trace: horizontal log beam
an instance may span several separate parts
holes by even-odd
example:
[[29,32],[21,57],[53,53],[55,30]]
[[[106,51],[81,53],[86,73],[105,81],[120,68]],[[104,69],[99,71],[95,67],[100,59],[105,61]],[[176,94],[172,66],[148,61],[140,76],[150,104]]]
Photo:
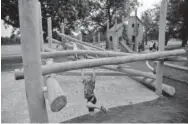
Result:
[[[130,76],[130,74],[126,74],[118,72],[106,72],[102,71],[104,72],[96,71],[95,72],[96,76]],[[75,71],[70,71],[66,72],[60,73],[60,75],[65,76],[81,76],[81,72]],[[90,75],[94,73],[91,71],[84,71],[85,75]]]
[[[76,54],[79,56],[83,56],[87,54],[87,55],[96,56],[96,55],[100,57],[108,57],[123,56],[131,55],[131,54],[120,52],[104,51],[100,51],[84,50],[74,50],[76,51],[72,50],[60,51],[56,51],[52,49],[48,48],[45,48],[45,50],[46,52],[41,53],[41,58],[43,59],[50,58],[63,57],[70,56],[74,56]],[[20,60],[21,62],[22,56],[20,55],[14,55],[12,56],[5,56],[1,58],[2,61],[11,60]]]
[[[67,71],[80,69],[85,68],[89,68],[106,65],[114,65],[128,63],[137,61],[141,61],[146,60],[153,59],[161,57],[164,57],[176,55],[181,55],[186,53],[187,51],[183,49],[179,50],[167,51],[154,52],[145,54],[137,55],[138,54],[129,56],[116,57],[102,58],[96,59],[84,60],[71,62],[57,63],[56,63],[52,65],[46,65],[42,66],[42,69],[43,75],[47,75],[47,74],[63,72]],[[23,77],[23,71],[21,71],[18,75],[22,77]]]
[[[152,88],[152,89],[156,90],[156,89],[155,86],[156,88],[156,84],[155,80],[149,78],[141,77],[135,77],[131,76],[131,78],[147,86]],[[164,84],[162,84],[162,91],[170,96],[174,96],[175,94],[175,88],[171,86]]]
[[57,32],[59,36],[66,38],[72,41],[73,42],[81,44],[87,46],[94,48],[98,50],[104,51],[106,50],[99,47],[95,46],[85,42],[83,42],[80,40],[76,39],[64,34]]
[[150,78],[155,79],[156,79],[156,77],[153,73],[149,72],[145,72],[133,69],[122,68],[117,66],[116,67],[114,66],[115,67],[111,66],[100,66],[100,68],[107,69],[120,72],[129,74],[129,76],[141,76]]

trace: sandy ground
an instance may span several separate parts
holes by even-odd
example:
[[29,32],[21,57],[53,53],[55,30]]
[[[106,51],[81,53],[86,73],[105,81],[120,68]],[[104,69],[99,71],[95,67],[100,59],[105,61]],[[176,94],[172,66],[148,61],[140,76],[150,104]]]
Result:
[[[127,77],[100,77],[98,76],[96,80],[96,87],[95,92],[98,99],[98,104],[102,104],[108,108],[116,107],[118,106],[134,104],[153,100],[159,98],[154,92],[149,90],[139,83]],[[2,117],[2,122],[11,123],[25,123],[29,122],[26,98],[25,95],[25,91],[24,80],[16,81],[14,79],[14,74],[10,72],[4,72],[1,74],[2,78],[2,83],[1,85],[2,89],[1,91],[2,95],[1,99],[2,111],[1,109]],[[60,112],[56,113],[52,113],[49,107],[48,102],[46,102],[48,112],[49,122],[60,122],[68,120],[72,118],[80,116],[88,113],[88,112],[85,106],[85,102],[83,94],[83,85],[79,82],[81,82],[81,78],[77,76],[61,76],[57,75],[57,80],[59,81],[62,88],[67,95],[68,103],[65,108],[63,108]]]

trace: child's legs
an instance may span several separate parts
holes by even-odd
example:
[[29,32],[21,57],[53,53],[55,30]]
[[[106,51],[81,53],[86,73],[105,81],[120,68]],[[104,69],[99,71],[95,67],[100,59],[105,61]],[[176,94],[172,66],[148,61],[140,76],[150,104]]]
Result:
[[88,100],[87,105],[89,112],[93,112],[95,108],[96,109],[100,109],[100,107],[96,105],[97,100],[95,96],[93,96],[87,99]]

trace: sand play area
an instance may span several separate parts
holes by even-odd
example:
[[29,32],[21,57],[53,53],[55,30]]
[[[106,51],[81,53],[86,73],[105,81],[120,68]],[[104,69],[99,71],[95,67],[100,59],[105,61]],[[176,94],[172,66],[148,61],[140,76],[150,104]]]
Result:
[[[144,86],[128,77],[124,76],[97,76],[96,81],[96,86],[95,93],[98,99],[97,103],[106,106],[107,108],[111,108],[123,105],[127,105],[139,103],[153,100],[159,97],[152,91],[148,89]],[[29,118],[25,93],[25,89],[24,80],[15,81],[13,72],[2,72],[2,89],[1,94],[2,92],[2,122],[9,123],[25,123],[29,122]],[[85,105],[86,101],[84,98],[83,88],[83,84],[81,82],[81,76],[67,76],[57,75],[56,77],[65,93],[68,101],[66,107],[59,112],[55,113],[51,112],[47,99],[46,103],[48,114],[49,122],[61,122],[83,115],[88,114],[88,111]]]

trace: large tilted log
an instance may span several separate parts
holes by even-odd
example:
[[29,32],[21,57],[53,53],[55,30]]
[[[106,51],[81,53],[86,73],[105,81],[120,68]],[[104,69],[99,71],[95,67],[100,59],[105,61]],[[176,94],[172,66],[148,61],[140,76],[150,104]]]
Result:
[[[57,112],[61,110],[63,108],[64,108],[67,103],[67,99],[64,92],[63,91],[60,85],[59,84],[59,83],[55,78],[56,75],[54,74],[49,74],[51,75],[46,76],[46,80],[47,92],[47,96],[50,106],[52,112]],[[53,64],[53,58],[49,58],[48,60],[47,58],[46,64],[49,65]]]
[[[165,57],[173,55],[178,55],[185,54],[186,52],[186,50],[182,49],[180,50],[166,51],[156,52],[139,55],[126,56],[118,57],[111,57],[107,58],[93,59],[88,60],[76,61],[60,63],[56,63],[52,65],[48,65],[42,66],[42,69],[43,75],[47,75],[47,74],[63,72],[67,71],[80,69],[85,68],[89,68],[106,65],[114,65],[121,64],[138,61],[153,59],[161,57]],[[21,73],[15,73],[15,75],[21,76],[23,79],[23,71],[19,72]]]
[[57,32],[59,36],[66,38],[72,41],[73,42],[81,44],[87,46],[94,48],[98,50],[100,50],[104,51],[106,50],[99,47],[95,46],[85,42],[83,42],[80,40],[76,39],[64,34]]
[[[156,89],[155,86],[156,88],[156,83],[154,79],[147,78],[145,77],[141,77],[131,76],[131,78],[143,84],[156,90]],[[167,94],[171,96],[174,96],[175,94],[175,88],[171,86],[164,84],[162,84],[162,91]]]
[[47,96],[50,106],[52,112],[57,112],[59,111],[66,106],[67,102],[67,99],[64,92],[63,91],[60,85],[59,86],[59,82],[53,77],[49,77],[49,79],[48,77],[46,82],[47,86]]

